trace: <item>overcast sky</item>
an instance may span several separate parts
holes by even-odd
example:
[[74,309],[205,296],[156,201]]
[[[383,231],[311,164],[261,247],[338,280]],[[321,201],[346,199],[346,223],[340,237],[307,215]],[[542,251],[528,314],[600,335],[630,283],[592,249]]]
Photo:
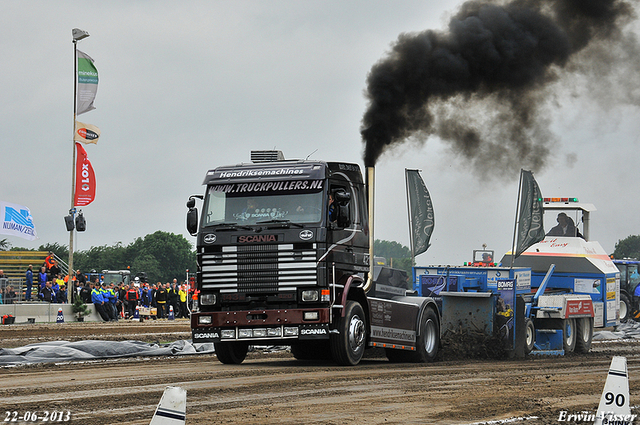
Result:
[[[69,244],[63,218],[70,208],[73,141],[73,48],[71,30],[77,26],[91,34],[77,46],[94,59],[100,78],[94,110],[79,116],[77,120],[100,127],[102,134],[98,145],[84,145],[97,176],[96,200],[84,209],[88,231],[77,235],[75,249],[86,250],[93,246],[124,244],[159,230],[183,235],[194,242],[184,228],[188,195],[204,192],[201,184],[208,168],[248,161],[252,149],[280,149],[287,158],[306,158],[362,163],[361,119],[368,105],[364,93],[368,72],[388,51],[400,33],[445,29],[462,2],[453,0],[389,1],[111,1],[5,1],[0,4],[0,82],[1,200],[30,207],[39,238],[34,242],[2,235],[14,246],[32,248],[48,243]],[[608,95],[621,93],[620,101],[604,101],[596,88],[566,74],[548,92],[548,125],[555,137],[550,165],[535,174],[544,196],[576,197],[597,207],[591,218],[591,236],[611,253],[617,241],[640,231],[640,202],[637,192],[639,131],[638,102],[640,84],[637,73],[623,75],[612,86],[606,85]],[[419,168],[432,197],[437,222],[429,250],[417,258],[417,264],[461,264],[485,243],[499,257],[511,248],[518,188],[518,174],[497,172],[493,178],[481,179],[463,158],[457,157],[435,137],[422,144],[410,144],[382,155],[376,167],[376,238],[409,244],[403,168]],[[637,21],[629,29],[638,32]]]

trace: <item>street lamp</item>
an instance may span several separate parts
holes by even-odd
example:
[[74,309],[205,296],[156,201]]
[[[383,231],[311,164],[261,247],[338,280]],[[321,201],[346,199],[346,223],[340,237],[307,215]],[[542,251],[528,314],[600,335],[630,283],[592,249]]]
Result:
[[72,31],[72,35],[73,37],[74,43],[85,38],[89,37],[89,33],[83,30],[76,28],[75,27]]
[[[83,30],[75,28],[72,31],[74,54],[74,87],[73,110],[73,131],[75,136],[75,127],[77,111],[77,42],[86,38],[89,37],[89,33]],[[71,295],[73,291],[73,241],[74,240],[73,221],[69,224],[67,224],[67,229],[71,227],[70,231],[69,252],[68,272],[69,276],[69,291],[68,289],[69,302],[71,302]],[[74,203],[75,199],[75,184],[76,162],[76,150],[74,138],[72,136],[72,159],[71,208],[75,213],[75,207]]]

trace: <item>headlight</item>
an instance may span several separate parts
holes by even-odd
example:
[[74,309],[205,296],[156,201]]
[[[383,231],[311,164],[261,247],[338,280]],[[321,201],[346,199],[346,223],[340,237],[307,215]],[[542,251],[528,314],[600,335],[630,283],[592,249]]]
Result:
[[215,305],[217,300],[217,298],[216,294],[200,294],[200,305]]
[[266,337],[267,335],[267,330],[264,328],[260,328],[258,329],[254,329],[253,332],[253,337]]
[[221,338],[224,339],[235,339],[235,330],[222,330],[221,333]]
[[251,329],[240,329],[238,334],[239,338],[251,338],[253,335],[253,333]]
[[201,324],[206,325],[210,325],[212,322],[212,317],[207,315],[201,315],[199,316],[198,317],[198,323]]
[[318,301],[319,297],[318,296],[318,291],[316,290],[306,290],[302,291],[302,301],[307,302],[313,302]]
[[281,328],[268,328],[267,331],[267,335],[270,337],[280,337],[281,335]]

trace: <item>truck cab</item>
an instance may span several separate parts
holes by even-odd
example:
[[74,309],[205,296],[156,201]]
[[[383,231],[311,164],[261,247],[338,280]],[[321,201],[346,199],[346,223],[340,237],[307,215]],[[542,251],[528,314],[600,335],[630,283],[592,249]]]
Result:
[[[250,345],[289,345],[295,358],[304,359],[330,356],[339,364],[353,365],[359,362],[366,347],[377,343],[414,351],[422,340],[430,347],[429,357],[434,357],[438,347],[433,337],[420,339],[422,334],[416,330],[428,300],[415,298],[413,304],[381,298],[379,302],[367,296],[370,279],[369,222],[366,190],[359,165],[350,163],[300,160],[285,160],[280,152],[260,151],[252,153],[252,162],[215,168],[207,172],[203,183],[206,187],[204,195],[192,195],[187,203],[187,230],[196,237],[197,263],[196,290],[199,294],[196,308],[190,316],[193,342],[213,342],[219,360],[225,363],[242,363]],[[385,320],[393,316],[397,320],[403,319],[410,328],[407,333],[389,331],[396,323]],[[405,297],[405,289],[393,289],[393,296]],[[202,199],[202,212],[198,213],[195,199]],[[393,286],[381,284],[382,290]]]

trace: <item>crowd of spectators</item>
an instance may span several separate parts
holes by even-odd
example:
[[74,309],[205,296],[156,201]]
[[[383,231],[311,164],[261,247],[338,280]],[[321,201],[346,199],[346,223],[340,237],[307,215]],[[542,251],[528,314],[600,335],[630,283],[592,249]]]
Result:
[[103,321],[117,321],[123,318],[133,318],[136,313],[136,307],[156,308],[156,318],[161,319],[167,318],[172,309],[175,318],[189,318],[188,302],[189,298],[187,285],[178,285],[176,278],[172,283],[164,283],[151,284],[144,282],[140,282],[138,278],[130,284],[120,283],[101,283],[97,277],[94,282],[87,282],[84,286],[78,285],[74,291],[74,296],[80,296],[85,304],[93,304]]
[[[98,278],[90,282],[78,269],[69,287],[69,275],[63,277],[51,251],[41,266],[36,272],[30,264],[25,274],[26,282],[24,297],[25,301],[33,301],[36,296],[39,301],[53,303],[69,303],[69,290],[71,290],[71,303],[75,302],[78,297],[86,304],[93,304],[103,321],[116,321],[123,318],[131,318],[135,316],[137,307],[144,307],[156,310],[155,318],[162,319],[167,318],[172,310],[175,318],[188,318],[191,299],[188,286],[184,284],[180,285],[175,278],[172,282],[151,284],[141,281],[137,276],[131,284],[119,283],[104,283]],[[12,285],[6,285],[0,288],[0,303],[10,304],[21,299]],[[0,269],[0,279],[5,276]]]

